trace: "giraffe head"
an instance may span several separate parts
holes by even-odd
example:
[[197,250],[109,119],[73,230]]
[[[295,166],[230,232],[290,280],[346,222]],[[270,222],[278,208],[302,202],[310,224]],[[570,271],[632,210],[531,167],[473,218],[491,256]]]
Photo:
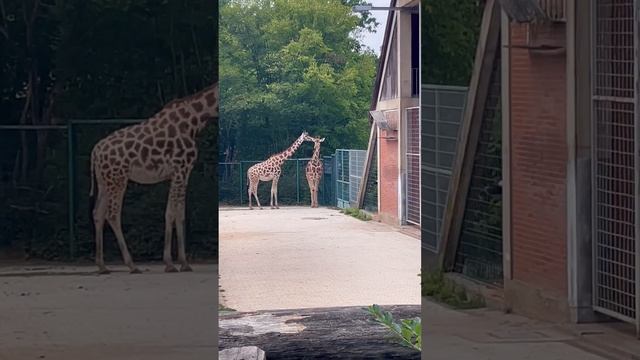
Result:
[[309,141],[314,143],[314,146],[320,146],[320,143],[324,142],[325,138],[311,137],[313,136],[306,135],[304,139],[305,141]]

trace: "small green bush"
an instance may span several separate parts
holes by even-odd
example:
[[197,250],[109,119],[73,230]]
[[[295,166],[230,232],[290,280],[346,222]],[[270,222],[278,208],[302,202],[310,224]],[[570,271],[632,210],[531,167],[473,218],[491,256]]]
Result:
[[373,218],[370,215],[363,211],[359,209],[355,208],[346,208],[340,211],[345,214],[353,217],[363,221],[369,221]]
[[437,301],[448,305],[458,309],[470,309],[484,307],[484,300],[479,296],[470,296],[463,287],[458,285],[454,281],[447,279],[442,271],[438,271],[436,272],[422,272],[422,296],[431,298]]

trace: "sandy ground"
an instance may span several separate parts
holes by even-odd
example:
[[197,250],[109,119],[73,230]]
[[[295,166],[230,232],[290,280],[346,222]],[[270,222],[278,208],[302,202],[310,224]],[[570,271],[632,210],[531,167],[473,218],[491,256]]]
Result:
[[430,360],[573,360],[608,360],[635,359],[640,352],[640,342],[631,334],[622,332],[613,327],[601,324],[554,324],[534,320],[521,316],[488,309],[461,311],[454,310],[435,303],[425,298],[422,304],[422,314],[424,321],[423,359]]
[[[38,359],[61,360],[86,359],[99,360],[116,359],[125,360],[214,359],[217,354],[217,342],[214,336],[217,327],[216,314],[217,265],[193,264],[194,272],[169,274],[162,272],[163,265],[141,265],[140,269],[149,271],[139,275],[131,275],[123,268],[111,267],[123,271],[101,276],[94,275],[95,267],[48,267],[40,269],[0,268],[0,360],[21,360]],[[16,273],[29,274],[29,276],[10,276]],[[41,272],[55,272],[57,275],[46,275]]]
[[252,210],[236,208],[220,208],[219,247],[220,285],[223,290],[221,302],[226,306],[239,311],[291,309],[372,305],[403,305],[420,304],[420,240],[401,233],[391,227],[372,221],[364,222],[327,208],[287,207],[272,211],[268,207],[263,210]]

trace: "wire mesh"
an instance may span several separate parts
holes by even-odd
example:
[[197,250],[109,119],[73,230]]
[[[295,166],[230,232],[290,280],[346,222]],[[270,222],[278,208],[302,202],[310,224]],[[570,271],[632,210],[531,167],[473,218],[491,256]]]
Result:
[[[218,189],[219,205],[226,206],[239,206],[248,205],[247,170],[253,165],[262,161],[256,160],[252,161],[228,162],[218,163]],[[282,173],[278,183],[278,205],[302,205],[310,204],[310,191],[305,173],[305,168],[310,158],[297,158],[286,160],[282,168]],[[332,157],[324,157],[324,172],[319,185],[318,200],[321,205],[333,206],[332,171]],[[262,206],[269,206],[272,182],[265,182],[261,181],[258,187],[258,195]],[[255,199],[251,200],[255,206]]]
[[595,308],[626,321],[634,321],[637,315],[636,302],[636,276],[635,261],[637,241],[635,212],[636,202],[635,184],[638,180],[635,175],[635,131],[635,79],[634,10],[633,0],[597,0],[595,4],[593,64],[593,84],[594,172],[594,294]]
[[364,165],[366,157],[366,150],[349,150],[349,200],[350,206],[354,206],[357,201],[357,197],[364,170]]
[[498,49],[491,76],[491,81],[488,95],[483,114],[480,134],[476,151],[461,229],[454,270],[464,275],[477,280],[493,283],[502,283],[503,279],[502,244],[502,191],[500,183],[502,178],[501,122],[501,84],[500,49]]
[[[3,203],[9,205],[0,209],[8,213],[0,217],[8,222],[0,236],[0,243],[18,252],[25,252],[30,256],[43,259],[80,258],[92,258],[95,249],[92,210],[89,197],[90,177],[89,155],[96,142],[113,131],[140,120],[126,119],[98,119],[94,120],[70,120],[68,124],[45,130],[40,129],[25,131],[29,148],[33,157],[36,146],[35,134],[46,132],[47,136],[42,174],[38,175],[31,170],[28,182],[17,180],[17,185],[12,184],[15,164],[0,164],[2,183],[0,187],[0,196]],[[189,257],[212,258],[217,255],[217,224],[215,220],[217,183],[215,164],[217,152],[215,127],[208,127],[198,139],[199,155],[189,181],[185,226],[188,243],[187,248]],[[122,227],[131,255],[138,260],[161,260],[164,241],[164,216],[168,192],[168,182],[152,185],[142,185],[129,182],[125,196],[122,217]],[[105,229],[105,258],[109,260],[121,257],[112,232]],[[3,145],[12,147],[12,153],[21,148],[19,134],[12,130],[3,130],[0,134]]]
[[467,88],[435,85],[422,85],[421,134],[422,138],[421,155],[421,191],[421,218],[422,248],[437,252],[439,248],[439,240],[443,215],[446,204],[452,167],[457,145],[459,127],[462,120],[467,93]]
[[373,154],[372,159],[369,170],[369,173],[365,190],[363,205],[363,209],[370,212],[374,213],[378,211],[378,182],[377,159],[377,142],[375,142],[371,150]]
[[357,196],[364,169],[364,164],[366,156],[366,150],[342,149],[338,149],[335,154],[336,184],[336,206],[340,208],[345,208],[354,207],[357,200]]
[[420,170],[420,139],[421,135],[420,128],[419,108],[412,108],[406,110],[407,127],[406,131],[407,139],[407,148],[406,152],[407,172],[406,204],[407,218],[407,222],[420,226],[421,218]]

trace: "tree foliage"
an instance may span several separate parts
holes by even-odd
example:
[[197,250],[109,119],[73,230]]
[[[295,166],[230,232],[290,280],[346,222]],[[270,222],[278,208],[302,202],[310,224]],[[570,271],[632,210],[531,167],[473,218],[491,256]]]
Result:
[[475,0],[422,0],[422,74],[423,83],[434,84],[468,86],[472,71],[479,32],[483,6],[482,2]]
[[[65,123],[65,119],[146,118],[170,100],[199,90],[217,79],[217,44],[218,8],[215,1],[206,0],[0,0],[0,124],[52,125]],[[25,246],[29,255],[50,258],[66,255],[68,250],[68,167],[66,131],[48,130],[18,132],[7,130],[0,133],[0,246]],[[131,186],[126,197],[124,227],[134,254],[159,257],[164,229],[164,205],[166,201],[166,186]],[[91,221],[88,215],[88,154],[97,140],[116,128],[101,125],[92,125],[78,128],[75,158],[78,238],[80,255],[90,255],[92,250]],[[202,136],[201,143],[200,170],[208,162],[215,163],[217,129]],[[192,202],[192,221],[201,221],[199,228],[211,223],[214,208],[207,209],[211,214],[201,214],[207,208]],[[214,193],[211,180],[198,175],[192,177],[191,191]],[[210,235],[216,230],[210,230],[207,247],[215,248]],[[158,216],[145,217],[145,211]]]
[[317,0],[228,0],[221,6],[220,47],[221,107],[220,136],[220,159],[224,161],[258,160],[285,148],[305,129],[314,135],[327,137],[324,147],[328,152],[338,147],[353,148],[366,148],[368,132],[367,114],[377,62],[375,54],[363,48],[354,35],[362,31],[368,31],[374,22],[369,16],[361,17],[351,13],[351,6],[361,1]]

